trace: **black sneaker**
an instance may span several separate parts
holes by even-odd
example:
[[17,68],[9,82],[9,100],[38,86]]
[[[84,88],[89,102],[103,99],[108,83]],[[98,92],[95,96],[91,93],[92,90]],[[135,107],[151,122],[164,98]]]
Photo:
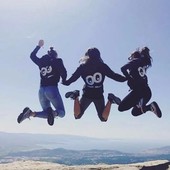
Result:
[[108,95],[108,100],[112,103],[114,103],[118,105],[121,103],[121,99],[115,96],[114,94],[110,93]]
[[67,92],[65,95],[66,98],[70,98],[74,100],[79,96],[79,90],[74,90],[76,91]]
[[19,123],[20,123],[25,120],[25,119],[30,117],[30,114],[33,112],[27,107],[25,108],[24,108],[23,112],[18,116],[17,121]]
[[153,113],[155,113],[155,115],[159,118],[163,117],[162,116],[161,110],[160,109],[157,103],[156,102],[152,102],[150,105],[150,108]]
[[54,117],[52,108],[48,108],[47,111],[48,114],[47,119],[48,124],[51,126],[54,124]]

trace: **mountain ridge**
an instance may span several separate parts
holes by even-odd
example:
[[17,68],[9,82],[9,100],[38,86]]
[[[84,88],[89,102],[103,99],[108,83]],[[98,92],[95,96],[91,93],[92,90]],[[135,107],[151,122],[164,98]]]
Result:
[[[117,150],[124,152],[132,152],[136,153],[153,148],[159,148],[164,146],[166,145],[158,144],[154,141],[148,141],[136,140],[120,139],[104,138],[100,138],[81,136],[76,135],[58,134],[40,134],[20,133],[16,133],[0,132],[0,146],[6,147],[9,150],[15,150],[15,148],[24,150],[41,149],[45,148],[49,149],[62,148],[66,149],[81,150],[99,149],[104,150],[106,149]],[[3,147],[0,147],[0,153],[2,148]]]
[[[90,164],[90,165],[103,163],[111,165],[117,163],[122,164],[142,162],[148,161],[161,160],[170,160],[170,146],[164,146],[157,148],[150,148],[143,151],[138,152],[127,152],[127,146],[129,151],[133,150],[134,143],[130,144],[125,141],[119,140],[110,140],[94,138],[85,137],[68,135],[57,135],[23,134],[0,133],[0,163],[14,162],[15,160],[19,161],[24,159],[29,160],[44,161],[69,165],[77,165]],[[142,146],[138,143],[135,145],[139,145],[142,149]],[[118,149],[121,148],[121,150]]]

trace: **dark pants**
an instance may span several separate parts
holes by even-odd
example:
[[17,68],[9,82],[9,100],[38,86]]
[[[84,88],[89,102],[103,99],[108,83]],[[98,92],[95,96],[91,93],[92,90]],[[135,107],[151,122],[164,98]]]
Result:
[[[133,108],[131,113],[132,113],[133,116],[138,116],[149,110],[149,107],[147,106],[146,105],[151,98],[152,94],[151,95],[151,91],[149,87],[144,87],[146,88],[137,89],[133,90],[123,99],[118,108],[118,110],[122,112],[123,111],[129,110],[129,109]],[[137,107],[137,106],[142,98],[143,102],[143,106],[142,104],[143,113],[140,108]]]
[[76,118],[76,119],[80,119],[83,115],[85,111],[92,102],[93,102],[97,111],[99,119],[102,121],[105,121],[105,119],[103,119],[102,114],[105,107],[105,102],[104,97],[103,97],[99,99],[91,99],[84,97],[83,96],[80,100],[80,108],[81,112],[80,113]]

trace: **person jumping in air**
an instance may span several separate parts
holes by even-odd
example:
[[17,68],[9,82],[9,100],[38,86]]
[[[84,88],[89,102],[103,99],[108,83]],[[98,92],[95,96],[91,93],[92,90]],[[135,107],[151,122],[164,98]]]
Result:
[[[65,117],[65,110],[61,96],[58,87],[58,83],[60,79],[60,76],[64,82],[67,76],[67,72],[63,64],[62,58],[58,58],[58,55],[56,51],[51,47],[47,54],[39,58],[36,55],[40,48],[44,45],[44,41],[40,40],[38,44],[31,54],[30,57],[33,62],[39,67],[41,82],[40,80],[39,99],[40,103],[42,107],[43,111],[34,112],[28,107],[24,108],[22,113],[18,116],[17,121],[19,123],[20,123],[27,118],[30,118],[30,116],[36,117],[43,118],[47,119],[48,124],[52,126],[54,123],[54,118],[57,116],[61,118]],[[54,106],[55,110],[54,112],[52,108],[51,104]]]
[[131,112],[133,116],[138,116],[143,114],[149,111],[153,112],[159,118],[163,117],[160,109],[157,103],[154,101],[147,105],[147,104],[151,98],[152,95],[150,87],[148,85],[148,79],[146,75],[146,72],[148,68],[152,66],[152,58],[150,55],[149,51],[150,51],[148,47],[145,47],[140,50],[142,51],[137,50],[131,54],[132,55],[128,58],[130,62],[125,65],[121,68],[122,73],[125,75],[128,80],[127,82],[129,87],[130,87],[130,92],[121,102],[118,107],[118,110],[122,112],[128,110],[132,108]]
[[105,64],[101,58],[99,50],[96,48],[91,48],[86,51],[84,58],[83,56],[80,61],[80,65],[73,74],[67,81],[63,82],[64,85],[69,85],[74,82],[81,76],[85,83],[83,90],[83,94],[80,100],[79,99],[79,91],[77,90],[69,92],[68,91],[65,95],[66,98],[70,98],[74,100],[74,115],[75,119],[80,119],[83,115],[85,111],[92,102],[93,102],[96,108],[98,115],[99,119],[103,122],[106,122],[108,118],[112,102],[119,104],[121,100],[109,92],[108,97],[108,101],[105,107],[105,102],[103,94],[104,90],[103,89],[103,84],[105,77],[106,76],[116,81],[123,82],[127,80],[125,77],[118,74],[114,72]]

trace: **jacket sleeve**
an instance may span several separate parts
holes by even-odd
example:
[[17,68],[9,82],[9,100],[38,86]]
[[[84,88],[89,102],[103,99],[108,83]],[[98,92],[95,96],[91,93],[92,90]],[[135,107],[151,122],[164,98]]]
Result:
[[69,79],[62,83],[65,85],[69,85],[77,80],[81,75],[81,66],[76,69],[76,70]]
[[123,76],[117,73],[116,73],[112,70],[106,65],[105,66],[105,70],[106,76],[116,81],[121,82],[125,82],[127,80],[126,77]]
[[64,66],[62,59],[58,59],[59,62],[58,67],[60,74],[61,77],[63,82],[66,80],[67,76],[67,72],[65,67]]
[[38,65],[39,64],[39,60],[40,60],[36,55],[40,48],[40,46],[36,46],[36,47],[32,52],[30,56],[31,60],[36,64]]

